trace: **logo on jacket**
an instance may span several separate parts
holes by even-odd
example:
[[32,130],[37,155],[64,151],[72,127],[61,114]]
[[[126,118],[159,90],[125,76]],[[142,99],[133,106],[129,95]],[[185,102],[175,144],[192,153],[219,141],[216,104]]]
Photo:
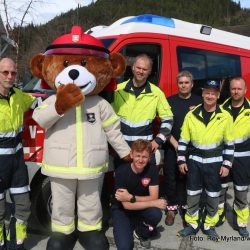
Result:
[[92,124],[96,122],[95,113],[86,113],[87,117],[87,121],[90,123],[92,123]]
[[151,179],[152,178],[145,178],[141,179],[141,182],[144,187],[145,187],[149,186]]

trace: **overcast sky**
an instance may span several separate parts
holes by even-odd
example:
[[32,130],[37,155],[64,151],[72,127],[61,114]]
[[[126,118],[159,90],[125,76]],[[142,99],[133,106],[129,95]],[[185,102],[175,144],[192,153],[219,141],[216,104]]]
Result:
[[[95,0],[41,0],[41,2],[34,5],[33,9],[30,14],[26,16],[25,21],[27,23],[33,22],[35,24],[43,24],[54,18],[56,16],[66,12],[70,10],[71,9],[76,9],[78,5],[82,6],[86,6],[90,4],[91,2],[95,2]],[[20,10],[22,7],[23,3],[27,3],[29,1],[25,0],[7,0],[12,8],[9,12],[11,16],[10,20],[14,20],[17,24],[19,23],[20,25],[20,17],[18,21],[17,17],[15,8],[21,12]],[[246,8],[250,8],[250,0],[240,0],[241,6],[241,7]],[[3,10],[1,8],[1,15],[4,22],[5,19],[3,14]],[[239,0],[234,0],[235,2],[239,2]],[[1,4],[3,0],[0,0]]]

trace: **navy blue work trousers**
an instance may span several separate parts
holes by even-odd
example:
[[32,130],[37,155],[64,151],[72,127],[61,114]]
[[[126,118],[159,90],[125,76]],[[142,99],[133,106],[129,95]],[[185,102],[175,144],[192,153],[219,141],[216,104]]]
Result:
[[126,210],[122,208],[112,207],[113,232],[116,245],[118,250],[132,250],[134,246],[133,232],[135,228],[140,237],[147,239],[151,237],[155,230],[162,217],[162,211],[158,208],[154,207],[136,211]]

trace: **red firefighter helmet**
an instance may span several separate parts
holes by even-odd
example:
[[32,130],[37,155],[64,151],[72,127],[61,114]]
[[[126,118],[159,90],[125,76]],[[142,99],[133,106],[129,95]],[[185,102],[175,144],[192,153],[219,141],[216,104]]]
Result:
[[86,34],[82,32],[82,28],[79,26],[73,26],[70,33],[61,36],[54,40],[51,45],[50,45],[46,48],[45,55],[56,54],[68,54],[85,55],[89,55],[102,57],[107,58],[109,57],[109,50],[105,48],[101,41],[100,41],[96,38],[90,35]]

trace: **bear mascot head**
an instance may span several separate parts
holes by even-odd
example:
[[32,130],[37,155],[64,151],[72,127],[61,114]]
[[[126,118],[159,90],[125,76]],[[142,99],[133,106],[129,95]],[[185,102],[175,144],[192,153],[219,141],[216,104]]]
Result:
[[[33,75],[38,77],[51,88],[55,90],[56,94],[49,97],[33,111],[33,119],[46,130],[43,156],[42,173],[50,177],[53,201],[52,224],[52,234],[47,244],[47,249],[71,249],[75,241],[74,232],[77,224],[79,242],[85,249],[108,249],[108,242],[101,228],[102,222],[102,213],[100,197],[100,189],[104,174],[107,170],[109,159],[108,142],[122,159],[130,160],[130,149],[120,130],[120,121],[110,104],[98,94],[105,88],[109,88],[112,80],[123,73],[126,67],[124,58],[120,53],[111,54],[98,39],[83,33],[79,26],[74,26],[70,34],[63,35],[55,40],[46,50],[44,54],[35,55],[31,61],[31,70]],[[77,222],[75,225],[75,203],[77,207]]]
[[[57,91],[57,95],[61,97],[55,106],[60,115],[72,107],[78,105],[83,102],[86,95],[95,95],[100,93],[105,88],[109,90],[114,88],[113,79],[119,76],[124,72],[126,65],[124,57],[118,53],[110,54],[108,48],[107,50],[99,40],[87,34],[82,33],[81,27],[77,26],[73,26],[70,34],[66,34],[58,38],[49,46],[47,48],[44,54],[39,54],[33,57],[31,61],[31,73],[41,79],[51,88]],[[65,90],[65,88],[67,84],[69,84]],[[69,92],[73,92],[70,96]],[[64,95],[66,99],[62,98]]]

